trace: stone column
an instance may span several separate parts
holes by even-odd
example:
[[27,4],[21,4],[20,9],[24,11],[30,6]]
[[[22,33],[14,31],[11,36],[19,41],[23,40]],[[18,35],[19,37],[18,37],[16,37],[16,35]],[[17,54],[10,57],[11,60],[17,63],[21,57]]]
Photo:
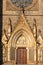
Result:
[[34,61],[36,64],[36,46],[34,49]]
[[15,65],[17,60],[16,57],[17,48],[15,48]]
[[15,64],[16,62],[16,51],[17,49],[15,47]]
[[42,64],[43,62],[43,47],[42,49]]
[[29,48],[25,48],[27,49],[27,64],[29,64]]
[[41,50],[41,63],[42,61],[42,48]]
[[7,49],[7,54],[5,55],[7,55],[6,59],[8,62],[8,46]]
[[10,61],[10,48],[8,46],[8,61]]
[[5,62],[5,47],[3,45],[3,62]]

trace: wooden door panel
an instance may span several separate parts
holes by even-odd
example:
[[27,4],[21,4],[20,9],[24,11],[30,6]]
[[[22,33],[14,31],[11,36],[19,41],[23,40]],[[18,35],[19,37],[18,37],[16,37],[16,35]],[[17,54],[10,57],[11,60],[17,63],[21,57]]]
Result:
[[26,48],[18,48],[17,51],[17,64],[27,64],[27,52]]

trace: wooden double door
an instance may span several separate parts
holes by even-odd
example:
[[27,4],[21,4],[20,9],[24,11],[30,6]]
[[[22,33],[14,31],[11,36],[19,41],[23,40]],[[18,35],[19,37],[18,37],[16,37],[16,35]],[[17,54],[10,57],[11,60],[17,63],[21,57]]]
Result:
[[16,56],[16,64],[27,64],[27,52],[26,48],[23,47],[22,49],[21,47],[17,49]]

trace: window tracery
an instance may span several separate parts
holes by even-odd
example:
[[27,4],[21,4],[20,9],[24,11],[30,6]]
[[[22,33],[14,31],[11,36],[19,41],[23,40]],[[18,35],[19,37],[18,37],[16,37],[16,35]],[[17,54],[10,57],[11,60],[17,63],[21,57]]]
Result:
[[18,7],[23,7],[21,6],[27,7],[32,4],[33,0],[12,0],[10,1]]

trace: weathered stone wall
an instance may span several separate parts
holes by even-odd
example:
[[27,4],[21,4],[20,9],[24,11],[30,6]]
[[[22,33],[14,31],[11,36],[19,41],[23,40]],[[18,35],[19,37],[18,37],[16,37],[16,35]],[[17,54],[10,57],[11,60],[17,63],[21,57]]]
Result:
[[[33,7],[31,11],[31,9],[29,10],[24,12],[25,17],[27,21],[28,25],[30,25],[33,31],[34,17],[36,19],[37,25],[37,29],[39,30],[40,28],[41,32],[41,33],[43,37],[43,0],[37,0],[39,1],[35,4],[37,5]],[[7,0],[3,0],[3,15],[2,26],[3,24],[2,29],[2,34],[4,34],[4,28],[7,32],[8,30],[8,25],[10,22],[11,20],[12,28],[12,32],[13,32],[19,20],[20,14],[21,14],[19,10],[18,12],[17,9],[13,10],[13,12],[10,8],[9,10],[9,7],[14,8],[12,7],[11,6],[7,4]],[[9,19],[10,17],[10,21]],[[9,1],[10,1],[11,0],[9,0]],[[15,10],[16,10],[16,11],[15,12]],[[36,50],[36,49],[35,48],[35,50]]]
[[[27,21],[31,27],[33,31],[34,18],[36,19],[37,25],[37,29],[39,30],[40,29],[43,37],[43,16],[25,16]],[[6,29],[7,30],[8,23],[10,23],[9,17],[11,19],[12,25],[12,30],[14,30],[16,26],[20,16],[3,16],[3,29]]]
[[[38,29],[40,29],[42,32],[43,33],[43,0],[38,0],[38,6],[37,4],[38,10],[35,11],[35,8],[33,11],[29,10],[31,11],[27,10],[29,11],[25,11],[25,15],[27,21],[28,19],[27,23],[28,21],[33,28],[34,18],[36,18]],[[9,23],[9,18],[11,18],[12,23],[13,27],[12,25],[13,31],[16,24],[16,21],[17,23],[19,18],[20,12],[21,11],[17,11],[13,10],[15,11],[5,9],[7,8],[7,2],[6,4],[7,0],[3,0],[3,28],[5,28],[7,24],[5,23]],[[42,34],[42,35],[43,35],[43,34]]]
[[[38,0],[38,4],[37,7],[38,7],[38,11],[36,7],[36,12],[35,9],[33,11],[30,9],[30,10],[26,11],[26,13],[25,13],[26,15],[43,15],[43,0]],[[10,14],[11,15],[12,14],[12,15],[15,15],[15,14],[18,15],[19,14],[19,11],[15,11],[14,9],[12,13],[12,10],[8,10],[6,9],[7,7],[6,5],[8,5],[6,2],[7,2],[7,0],[3,0],[3,14]],[[34,5],[33,7],[35,7]],[[37,3],[36,3],[37,4]]]

